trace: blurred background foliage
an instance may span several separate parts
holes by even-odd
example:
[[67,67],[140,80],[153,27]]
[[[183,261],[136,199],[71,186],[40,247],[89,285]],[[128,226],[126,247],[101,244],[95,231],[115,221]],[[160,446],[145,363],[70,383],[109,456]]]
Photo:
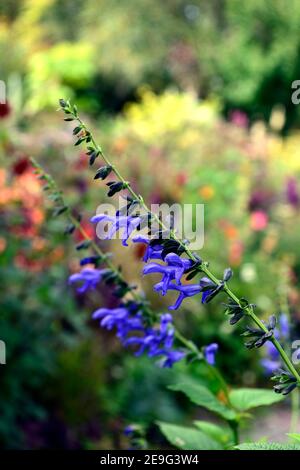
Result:
[[[100,287],[93,298],[75,294],[67,285],[68,275],[78,269],[79,264],[73,241],[62,235],[64,222],[49,219],[49,206],[30,168],[29,157],[33,156],[53,174],[69,200],[84,216],[85,229],[93,235],[88,219],[105,197],[99,181],[92,181],[85,154],[74,148],[70,128],[56,112],[58,98],[65,97],[76,100],[106,151],[150,203],[205,203],[205,245],[200,255],[211,261],[214,272],[221,273],[229,264],[234,270],[233,287],[241,295],[256,303],[266,315],[289,309],[294,323],[294,338],[299,333],[300,307],[299,287],[300,267],[299,107],[291,104],[291,82],[300,78],[300,6],[298,0],[253,0],[247,3],[236,0],[167,0],[160,2],[153,0],[85,0],[8,0],[0,3],[0,79],[7,83],[8,104],[0,106],[0,338],[7,343],[7,366],[1,366],[0,391],[0,445],[5,448],[126,448],[128,443],[121,430],[130,422],[144,423],[151,445],[166,446],[153,422],[158,419],[170,422],[188,422],[195,412],[188,403],[166,389],[174,372],[161,371],[148,359],[138,359],[122,349],[112,335],[99,330],[89,317],[93,307],[116,301]],[[232,330],[216,302],[203,307],[197,299],[191,299],[175,314],[178,327],[200,345],[215,341],[221,344],[217,364],[232,385],[265,385],[266,377],[260,363],[262,353],[248,353],[243,346],[238,328]],[[121,250],[118,240],[109,244],[128,278],[144,288],[154,307],[161,312],[170,303],[152,292],[152,282],[140,278],[142,251],[136,246]],[[188,373],[201,376],[196,366]]]

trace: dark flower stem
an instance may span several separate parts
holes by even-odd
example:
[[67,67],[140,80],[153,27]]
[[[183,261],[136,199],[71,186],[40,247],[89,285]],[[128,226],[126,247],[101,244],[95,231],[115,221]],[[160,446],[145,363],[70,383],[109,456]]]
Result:
[[[162,230],[169,230],[156,214],[152,213],[144,201],[143,197],[135,192],[132,188],[129,182],[125,180],[120,172],[110,160],[109,160],[95,140],[92,133],[87,128],[85,124],[78,115],[76,107],[72,110],[70,105],[70,113],[80,126],[83,132],[89,136],[89,141],[107,165],[111,166],[113,172],[119,180],[129,192],[135,200],[138,200],[142,208],[155,219]],[[266,333],[268,333],[268,329],[255,313],[251,305],[243,306],[240,300],[228,286],[225,282],[223,289],[230,298],[248,315],[259,328]],[[286,366],[296,379],[300,386],[300,376],[286,353],[276,338],[273,335],[270,340],[277,350]],[[218,286],[222,283],[209,269],[207,263],[203,262],[195,268],[200,272],[206,273],[204,274]],[[176,237],[175,233],[172,230],[169,237],[179,243],[188,257],[195,262],[197,261],[196,257],[182,241]]]

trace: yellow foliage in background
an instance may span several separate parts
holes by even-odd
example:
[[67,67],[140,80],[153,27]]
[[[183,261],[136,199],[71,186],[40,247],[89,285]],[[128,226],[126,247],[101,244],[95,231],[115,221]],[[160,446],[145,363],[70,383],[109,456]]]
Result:
[[206,128],[211,126],[218,120],[219,105],[217,100],[209,100],[201,102],[191,93],[184,93],[174,90],[168,90],[161,95],[157,95],[148,88],[142,88],[139,93],[141,102],[128,104],[125,109],[125,116],[128,122],[136,136],[152,143],[157,139],[171,132],[175,132],[182,131],[183,127],[189,129],[185,139],[194,141],[197,135],[190,131],[195,126]]

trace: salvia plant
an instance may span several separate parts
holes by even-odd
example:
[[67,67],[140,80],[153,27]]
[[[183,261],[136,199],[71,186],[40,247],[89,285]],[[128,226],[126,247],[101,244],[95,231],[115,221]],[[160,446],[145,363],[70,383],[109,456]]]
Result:
[[[164,296],[170,291],[175,291],[177,295],[175,303],[169,306],[169,312],[158,313],[153,311],[143,292],[127,282],[120,268],[114,264],[111,254],[103,251],[94,239],[87,234],[82,224],[80,215],[70,207],[53,179],[36,161],[32,160],[36,175],[44,183],[43,188],[53,202],[53,216],[64,215],[68,220],[65,230],[66,235],[79,230],[83,239],[76,247],[79,253],[85,252],[80,261],[81,271],[69,277],[69,283],[82,293],[95,289],[101,282],[111,287],[120,304],[115,308],[100,307],[91,315],[103,328],[114,331],[124,347],[132,348],[136,357],[144,354],[157,359],[160,366],[169,368],[179,361],[201,361],[215,378],[222,393],[222,399],[203,384],[189,378],[184,380],[181,375],[170,387],[173,391],[183,392],[194,404],[206,408],[224,421],[219,425],[204,421],[196,421],[192,427],[188,427],[166,423],[158,423],[163,434],[171,444],[182,449],[225,449],[229,448],[252,449],[297,448],[298,435],[294,433],[290,435],[297,442],[285,446],[274,443],[239,443],[239,427],[241,422],[249,417],[249,409],[277,402],[300,386],[300,375],[280,341],[288,335],[288,325],[285,317],[272,315],[267,322],[259,318],[255,304],[237,296],[230,287],[230,280],[233,274],[231,268],[225,269],[221,277],[215,275],[209,267],[209,263],[190,250],[187,241],[178,238],[174,229],[167,226],[159,216],[151,211],[141,195],[137,193],[97,143],[92,133],[80,117],[76,106],[61,98],[60,107],[65,116],[63,120],[74,123],[75,146],[84,146],[91,167],[97,166],[93,177],[104,182],[109,177],[107,196],[112,197],[121,192],[125,205],[113,215],[97,214],[91,218],[91,224],[105,222],[110,227],[106,238],[111,239],[116,232],[120,234],[125,250],[129,242],[143,244],[145,248],[143,274],[159,273],[162,279],[154,285],[154,291]],[[214,343],[200,347],[182,335],[175,326],[171,312],[178,309],[186,298],[200,295],[202,304],[206,304],[222,297],[224,312],[232,326],[240,322],[246,323],[242,335],[249,350],[259,348],[265,345],[267,349],[263,364],[266,369],[273,372],[273,390],[243,388],[232,390],[228,385],[215,365],[215,358],[219,345]],[[130,440],[132,448],[144,448],[146,444],[145,431],[138,425],[128,425],[124,432]],[[140,229],[151,222],[156,222],[157,230],[148,237],[141,235]]]

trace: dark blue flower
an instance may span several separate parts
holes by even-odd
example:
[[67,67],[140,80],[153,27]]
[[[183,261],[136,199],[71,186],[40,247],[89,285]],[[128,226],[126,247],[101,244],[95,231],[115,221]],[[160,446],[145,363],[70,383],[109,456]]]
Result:
[[78,273],[74,274],[69,277],[69,283],[72,284],[76,283],[80,283],[82,285],[76,290],[80,293],[83,293],[90,289],[94,289],[101,280],[103,275],[109,270],[105,269],[101,269],[103,270],[88,268],[84,268]]
[[[201,286],[198,284],[181,285],[177,285],[173,283],[169,283],[168,286],[168,290],[174,290],[179,292],[179,295],[174,305],[169,307],[170,310],[177,310],[180,306],[182,302],[185,298],[194,296],[200,293],[202,290]],[[161,293],[162,293],[163,296],[165,292],[163,281],[158,283],[154,285],[154,290]]]
[[123,432],[126,437],[130,437],[134,434],[135,430],[135,427],[131,425],[129,425],[125,427]]
[[217,352],[219,347],[217,343],[211,343],[211,344],[205,347],[204,350],[204,356],[208,364],[213,365],[211,366],[215,365],[215,356]]
[[[266,343],[264,348],[265,352],[265,356],[260,362],[264,369],[267,375],[271,374],[281,367],[280,355],[278,351],[275,347],[271,341]],[[290,329],[288,316],[282,312],[278,319],[278,327],[274,331],[274,335],[277,340],[288,340],[290,335]]]
[[95,311],[92,316],[93,319],[100,319],[100,325],[104,328],[110,330],[116,327],[117,333],[117,337],[121,339],[121,340],[125,340],[126,337],[132,330],[141,331],[144,329],[141,317],[142,315],[138,313],[132,316],[131,307],[122,306],[113,309],[105,308],[101,308]]
[[190,268],[192,264],[192,260],[183,259],[175,253],[170,253],[164,258],[168,265],[164,265],[157,263],[152,262],[148,264],[143,270],[143,274],[158,273],[163,274],[162,281],[162,295],[165,295],[172,280],[175,280],[178,285],[182,284],[181,283],[181,278],[184,273]]
[[178,362],[184,358],[185,357],[185,353],[181,351],[169,351],[165,353],[165,358],[161,360],[160,365],[165,368],[171,368],[174,364],[174,363]]
[[141,221],[141,218],[136,216],[110,216],[106,214],[98,214],[90,219],[92,223],[105,222],[109,222],[112,224],[108,233],[105,239],[112,239],[115,234],[122,229],[121,237],[123,246],[128,246],[127,240],[131,235],[134,230],[138,227]]
[[83,258],[80,261],[80,265],[83,266],[85,266],[87,264],[96,264],[100,257],[98,256],[91,256]]
[[159,242],[152,244],[150,244],[150,239],[142,235],[137,235],[139,236],[134,236],[132,239],[133,242],[138,243],[143,243],[147,245],[147,246],[143,259],[144,262],[146,262],[150,259],[162,259],[162,256],[161,256],[163,248],[159,243]]
[[202,294],[202,303],[204,304],[213,293],[217,287],[216,284],[207,277],[202,277],[200,280],[199,284],[201,288]]
[[117,336],[122,342],[125,347],[133,345],[137,347],[135,355],[139,356],[146,352],[149,357],[162,357],[162,366],[169,367],[184,357],[185,353],[181,351],[173,351],[174,333],[174,329],[172,326],[172,318],[170,314],[164,314],[160,316],[160,322],[159,327],[151,327],[144,324],[142,314],[139,312],[136,304],[132,303],[128,305],[123,305],[115,309],[101,308],[95,311],[93,315],[93,319],[100,319],[100,325],[109,330],[116,328]]
[[281,364],[280,361],[277,361],[266,358],[264,358],[260,361],[267,375],[271,375],[272,374],[279,368]]
[[160,325],[159,329],[149,327],[144,329],[143,336],[132,336],[125,340],[125,346],[132,345],[138,345],[139,349],[136,351],[136,355],[139,356],[147,350],[148,352],[148,356],[151,357],[157,356],[163,354],[165,350],[171,349],[173,345],[174,335],[174,329],[169,326],[172,322],[172,318],[170,314],[163,314],[160,318]]
[[289,338],[290,332],[290,328],[288,315],[284,314],[286,313],[281,313],[279,317],[279,327],[280,337],[284,339],[285,339]]

